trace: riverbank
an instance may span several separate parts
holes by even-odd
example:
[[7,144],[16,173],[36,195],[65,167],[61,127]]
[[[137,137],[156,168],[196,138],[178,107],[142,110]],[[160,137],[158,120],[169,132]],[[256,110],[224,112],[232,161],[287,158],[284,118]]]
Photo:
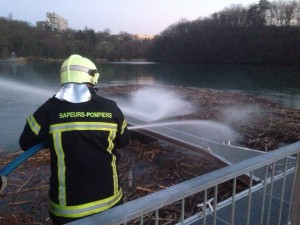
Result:
[[0,63],[10,63],[21,64],[25,64],[27,60],[25,57],[11,57],[13,58],[8,58],[0,59]]
[[[32,61],[50,62],[62,62],[67,59],[65,58],[52,58],[34,57],[19,57],[18,56],[17,61],[21,62]],[[94,61],[92,62],[99,63],[116,62],[147,62],[147,60],[142,58],[127,59],[123,58],[111,60],[106,58],[100,58],[92,59],[92,58],[90,59]],[[8,62],[13,60],[7,59],[0,59],[0,63],[3,62],[3,63]]]

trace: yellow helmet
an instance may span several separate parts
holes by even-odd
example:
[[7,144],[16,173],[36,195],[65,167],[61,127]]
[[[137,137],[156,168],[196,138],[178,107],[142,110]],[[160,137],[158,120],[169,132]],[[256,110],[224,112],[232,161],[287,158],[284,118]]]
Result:
[[66,60],[64,62],[61,67],[60,75],[61,77],[61,85],[65,84],[66,83],[90,83],[94,85],[98,82],[99,74],[95,65],[92,61],[87,58],[83,57],[79,55],[73,54]]

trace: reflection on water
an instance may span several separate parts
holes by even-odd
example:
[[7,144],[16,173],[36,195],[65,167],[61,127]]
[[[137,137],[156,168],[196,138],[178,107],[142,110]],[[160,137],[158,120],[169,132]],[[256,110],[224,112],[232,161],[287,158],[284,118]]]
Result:
[[[169,85],[194,87],[241,91],[255,94],[256,95],[268,97],[289,107],[300,108],[300,66],[264,66],[242,65],[210,65],[188,64],[162,64],[135,62],[107,63],[96,64],[101,75],[100,85],[109,85],[134,83],[138,84],[165,85]],[[1,128],[0,139],[0,148],[7,150],[18,150],[18,139],[24,125],[26,117],[32,113],[41,104],[49,97],[50,97],[59,89],[60,83],[59,73],[61,62],[53,62],[49,63],[41,62],[36,63],[31,62],[24,64],[14,64],[0,63],[0,124]]]

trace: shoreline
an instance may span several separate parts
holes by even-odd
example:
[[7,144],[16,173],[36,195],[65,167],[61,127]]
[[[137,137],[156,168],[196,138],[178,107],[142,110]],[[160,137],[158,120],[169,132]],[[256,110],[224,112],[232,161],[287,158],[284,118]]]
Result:
[[[283,66],[296,66],[300,65],[300,63],[267,63],[247,62],[243,63],[239,62],[235,63],[225,62],[219,63],[221,62],[170,62],[150,61],[145,58],[136,58],[130,59],[124,58],[120,58],[112,60],[105,58],[94,58],[90,57],[90,59],[96,63],[103,63],[132,62],[138,62],[136,63],[143,62],[150,63],[167,64],[171,63],[178,64],[190,64],[211,65],[251,65],[270,66],[274,65]],[[9,58],[0,58],[0,64],[3,63],[9,63],[13,62],[26,63],[27,61],[31,61],[52,62],[62,62],[67,59],[65,58],[47,58],[41,57],[30,56],[26,57],[16,57],[15,59]],[[82,55],[82,56],[87,57],[87,56]]]
[[13,57],[11,58],[1,58],[0,60],[0,64],[11,63],[21,64],[25,64],[28,59],[24,57]]

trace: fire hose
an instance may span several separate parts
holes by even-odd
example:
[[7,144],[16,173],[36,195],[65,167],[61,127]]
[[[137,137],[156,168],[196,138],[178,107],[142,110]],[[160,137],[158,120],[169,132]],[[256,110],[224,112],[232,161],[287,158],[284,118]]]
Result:
[[8,164],[2,169],[0,171],[0,177],[1,175],[0,184],[0,194],[4,191],[7,185],[7,176],[11,173],[21,164],[29,158],[45,147],[45,143],[40,143],[32,147],[25,151]]

